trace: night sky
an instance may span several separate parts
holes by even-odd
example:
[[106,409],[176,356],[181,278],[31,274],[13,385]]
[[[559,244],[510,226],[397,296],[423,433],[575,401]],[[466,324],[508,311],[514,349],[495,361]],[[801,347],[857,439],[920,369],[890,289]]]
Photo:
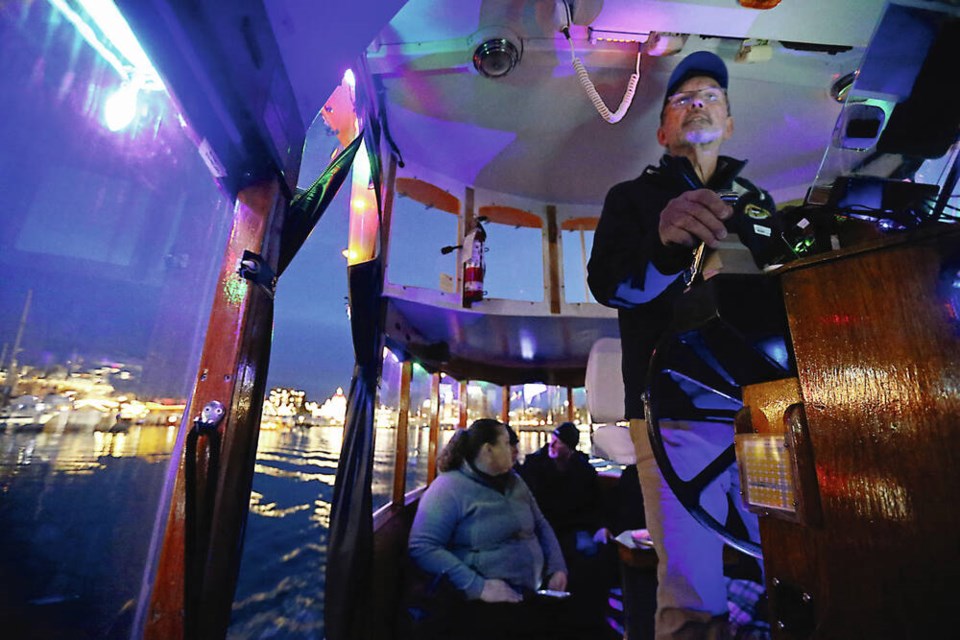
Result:
[[[354,361],[349,321],[346,313],[347,293],[346,260],[341,253],[347,246],[349,183],[346,183],[294,260],[279,280],[275,302],[274,338],[267,387],[282,386],[303,389],[310,400],[323,401],[341,387],[346,391],[349,386]],[[301,182],[315,178],[309,163],[306,159],[301,172]]]

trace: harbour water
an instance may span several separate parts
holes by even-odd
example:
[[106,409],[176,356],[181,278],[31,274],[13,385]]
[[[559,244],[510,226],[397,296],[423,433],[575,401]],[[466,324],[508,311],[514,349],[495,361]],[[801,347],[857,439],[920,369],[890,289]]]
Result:
[[[5,637],[92,639],[129,637],[157,506],[176,433],[176,428],[132,426],[126,433],[93,432],[0,432],[0,626]],[[313,427],[300,429],[261,432],[249,516],[229,638],[234,640],[262,638],[323,639],[323,614],[324,570],[331,497],[342,437],[342,427]],[[375,503],[382,504],[393,481],[389,454],[393,449],[393,430],[377,430]],[[414,453],[408,478],[420,476]],[[414,435],[413,450],[418,453],[424,438]]]

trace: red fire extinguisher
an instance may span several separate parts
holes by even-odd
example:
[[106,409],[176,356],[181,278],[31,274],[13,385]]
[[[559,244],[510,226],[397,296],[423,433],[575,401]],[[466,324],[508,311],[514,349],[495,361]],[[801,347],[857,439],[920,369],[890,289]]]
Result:
[[483,290],[485,270],[484,254],[485,250],[484,244],[486,239],[486,233],[481,223],[482,218],[477,218],[469,255],[464,262],[463,277],[463,304],[468,306],[483,299]]

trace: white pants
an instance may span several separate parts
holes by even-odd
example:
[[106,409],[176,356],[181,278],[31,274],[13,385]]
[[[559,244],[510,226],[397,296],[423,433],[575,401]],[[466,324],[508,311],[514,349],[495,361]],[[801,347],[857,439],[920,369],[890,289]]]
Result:
[[[647,526],[658,554],[656,640],[718,639],[730,637],[727,627],[727,593],[723,570],[723,540],[695,520],[681,504],[667,484],[654,458],[645,420],[630,420],[630,429],[637,455],[637,467],[644,503]],[[660,420],[660,426],[667,454],[680,479],[689,480],[732,443],[732,431],[721,426]],[[732,496],[752,540],[759,540],[757,517],[742,507],[738,469],[735,464],[704,489],[700,505],[721,524],[726,521],[728,508],[727,495]]]

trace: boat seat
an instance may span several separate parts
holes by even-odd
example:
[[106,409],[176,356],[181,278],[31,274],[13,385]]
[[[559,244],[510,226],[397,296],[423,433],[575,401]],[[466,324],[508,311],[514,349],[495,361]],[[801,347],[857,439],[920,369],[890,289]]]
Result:
[[597,340],[589,352],[585,375],[586,401],[592,424],[592,437],[594,454],[621,464],[634,464],[636,460],[635,451],[624,421],[624,386],[621,368],[621,343],[619,338],[605,337]]

